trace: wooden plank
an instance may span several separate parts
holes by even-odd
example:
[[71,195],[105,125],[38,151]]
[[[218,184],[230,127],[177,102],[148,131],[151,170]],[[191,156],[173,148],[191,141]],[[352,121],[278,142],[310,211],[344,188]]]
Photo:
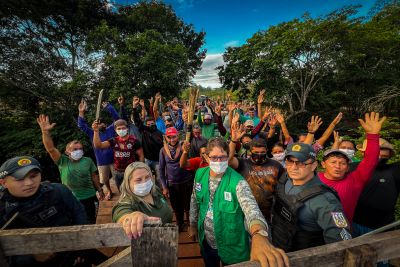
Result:
[[131,247],[128,247],[116,255],[112,257],[106,261],[96,267],[119,267],[132,266]]
[[[400,253],[400,230],[388,232],[367,236],[363,236],[350,240],[338,242],[326,245],[288,253],[291,267],[304,267],[313,266],[336,267],[343,267],[345,253],[346,249],[358,247],[366,244],[370,245],[372,249],[376,251],[377,257],[376,261],[379,261],[397,258]],[[240,267],[258,267],[260,266],[258,262],[244,262],[231,266]]]
[[[44,228],[19,229],[13,230],[4,230],[0,231],[0,246],[2,246],[5,256],[32,254],[38,254],[65,251],[79,250],[95,248],[131,246],[131,240],[125,234],[120,224],[103,224],[101,225],[90,225]],[[167,229],[172,226],[160,227],[144,227],[142,236],[153,235],[160,233],[167,227]]]
[[362,245],[362,246],[346,249],[343,267],[352,267],[356,266],[365,267],[375,267],[377,260],[376,262],[377,255],[375,250],[369,245]]
[[156,267],[163,266],[170,267],[177,266],[178,241],[179,235],[177,226],[170,224],[169,226],[159,227],[155,227],[145,235],[143,234],[140,238],[132,240],[131,250],[132,258],[132,267]]

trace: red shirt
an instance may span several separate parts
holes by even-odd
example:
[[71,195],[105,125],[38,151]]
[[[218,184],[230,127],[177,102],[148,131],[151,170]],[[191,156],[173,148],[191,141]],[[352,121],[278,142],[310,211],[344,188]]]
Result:
[[203,162],[201,158],[202,157],[197,157],[189,159],[188,160],[190,166],[185,169],[191,171],[196,171],[197,169],[209,166],[210,165],[206,162]]
[[110,146],[113,150],[114,154],[114,167],[116,171],[120,172],[124,172],[126,167],[131,163],[136,161],[136,151],[141,147],[141,143],[137,140],[135,136],[129,134],[128,139],[124,140],[119,136],[113,138],[108,140]]
[[355,209],[360,195],[364,188],[371,178],[376,167],[378,162],[380,148],[379,147],[379,134],[367,134],[367,140],[368,140],[364,158],[353,172],[347,173],[343,179],[339,180],[330,180],[325,177],[324,173],[319,173],[319,177],[322,182],[327,185],[336,190],[340,198],[345,214],[349,221],[351,226],[353,218]]

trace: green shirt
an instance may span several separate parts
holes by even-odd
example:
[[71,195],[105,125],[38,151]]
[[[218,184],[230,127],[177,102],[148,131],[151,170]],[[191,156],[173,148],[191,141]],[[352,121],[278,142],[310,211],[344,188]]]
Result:
[[133,198],[128,196],[121,200],[113,207],[112,214],[112,218],[115,223],[123,216],[132,212],[139,211],[149,216],[157,217],[161,218],[162,223],[171,223],[173,218],[172,210],[167,202],[158,189],[156,193],[153,197],[154,205],[149,203],[151,209],[144,203]]
[[72,192],[78,200],[82,200],[90,198],[96,195],[96,191],[93,184],[92,178],[92,174],[96,172],[97,168],[92,159],[87,157],[83,157],[78,161],[72,161],[69,157],[65,155],[61,155],[60,159],[56,163],[59,169],[61,177],[62,184],[66,185]]

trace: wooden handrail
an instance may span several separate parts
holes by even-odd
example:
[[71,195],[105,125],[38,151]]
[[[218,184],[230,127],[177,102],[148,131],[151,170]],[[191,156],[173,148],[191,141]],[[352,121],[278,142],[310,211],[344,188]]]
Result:
[[[288,253],[291,267],[321,266],[326,267],[342,267],[345,262],[346,254],[352,249],[368,245],[370,250],[376,252],[376,261],[388,260],[398,258],[400,254],[400,230],[388,232],[374,235],[363,236],[350,240],[338,242],[326,245]],[[258,267],[261,265],[257,262],[248,261],[230,266],[239,267]]]

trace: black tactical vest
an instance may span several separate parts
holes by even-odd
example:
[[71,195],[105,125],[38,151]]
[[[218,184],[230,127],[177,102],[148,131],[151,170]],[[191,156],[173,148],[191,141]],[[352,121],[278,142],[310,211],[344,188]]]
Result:
[[295,195],[287,195],[285,192],[285,184],[288,179],[287,174],[281,176],[278,182],[275,193],[274,205],[272,211],[272,241],[275,246],[282,249],[286,252],[294,251],[316,246],[325,245],[323,234],[323,231],[312,231],[314,232],[303,230],[298,227],[298,210],[303,206],[305,201],[326,192],[330,192],[338,197],[336,191],[325,185],[318,185],[306,189]]
[[0,197],[0,228],[5,224],[18,212],[16,218],[5,228],[8,229],[32,228],[45,227],[67,226],[72,224],[72,214],[66,207],[66,205],[63,201],[61,193],[48,182],[43,182],[38,190],[39,191],[36,196],[28,201],[19,201],[11,196],[6,192],[1,192],[3,193]]

